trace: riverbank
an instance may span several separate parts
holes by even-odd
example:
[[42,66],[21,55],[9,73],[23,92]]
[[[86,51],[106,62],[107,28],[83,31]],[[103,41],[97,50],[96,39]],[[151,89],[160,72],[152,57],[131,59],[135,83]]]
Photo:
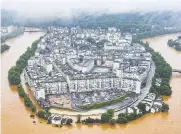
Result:
[[24,33],[24,28],[22,27],[20,28],[18,28],[10,33],[6,35],[2,36],[1,37],[1,43],[3,43],[7,40],[18,36],[19,35]]

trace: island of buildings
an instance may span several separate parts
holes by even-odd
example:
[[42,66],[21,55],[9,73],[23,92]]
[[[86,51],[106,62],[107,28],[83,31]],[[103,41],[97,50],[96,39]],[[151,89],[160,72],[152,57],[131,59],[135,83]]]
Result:
[[167,43],[169,47],[173,47],[174,48],[178,51],[181,51],[181,36],[177,36],[179,37],[175,40],[171,40],[173,39],[168,40],[168,43]]
[[[93,29],[83,29],[78,27],[66,28],[67,27],[61,28],[49,27],[47,34],[42,38],[38,45],[35,55],[28,60],[28,64],[24,71],[25,80],[34,92],[34,96],[39,103],[43,108],[52,107],[68,107],[77,110],[81,110],[79,106],[93,105],[95,104],[113,100],[121,96],[128,95],[125,99],[131,101],[126,101],[124,105],[120,105],[123,107],[139,99],[139,95],[143,92],[142,85],[146,81],[152,65],[151,54],[146,51],[144,47],[137,43],[132,43],[132,35],[128,33],[122,33],[117,29],[113,27],[106,30],[101,28]],[[131,97],[129,97],[130,93],[135,94]],[[155,98],[151,101],[153,102]]]

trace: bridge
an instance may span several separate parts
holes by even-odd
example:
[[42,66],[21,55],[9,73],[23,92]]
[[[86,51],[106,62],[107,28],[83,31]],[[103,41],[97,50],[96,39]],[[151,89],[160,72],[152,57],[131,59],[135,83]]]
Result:
[[24,33],[25,32],[44,32],[46,30],[39,28],[29,27],[25,27]]
[[177,69],[172,69],[172,73],[173,72],[181,73],[181,70]]

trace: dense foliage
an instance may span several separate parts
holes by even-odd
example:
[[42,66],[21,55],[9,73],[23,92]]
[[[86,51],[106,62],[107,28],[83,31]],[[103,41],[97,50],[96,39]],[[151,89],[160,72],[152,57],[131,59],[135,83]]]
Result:
[[146,105],[142,103],[139,103],[137,107],[144,113],[146,112]]
[[107,29],[109,27],[115,27],[119,28],[122,32],[128,32],[135,33],[136,36],[140,38],[149,37],[153,36],[167,33],[171,33],[181,31],[181,12],[166,11],[164,12],[135,12],[113,13],[104,13],[104,14],[100,12],[95,14],[83,12],[75,12],[72,17],[68,18],[62,18],[58,16],[56,17],[42,17],[37,19],[35,16],[35,18],[23,17],[19,15],[15,11],[11,12],[10,11],[2,10],[2,17],[1,22],[2,26],[9,25],[23,26],[38,27],[42,27],[46,28],[49,26],[64,26],[68,27],[79,26],[82,28],[95,28],[99,27]]
[[8,79],[10,83],[10,84],[15,85],[16,85],[20,84],[21,80],[20,79],[20,74],[24,71],[22,70],[26,67],[28,59],[33,55],[34,55],[35,51],[37,47],[38,42],[40,40],[38,40],[34,42],[33,42],[31,47],[32,48],[28,47],[25,53],[21,55],[19,59],[17,60],[16,65],[9,70],[8,75]]
[[86,124],[99,123],[108,123],[112,125],[116,124],[117,123],[126,123],[130,121],[134,120],[140,117],[146,113],[138,113],[138,114],[135,112],[129,114],[127,113],[121,113],[119,114],[117,119],[112,118],[114,117],[114,110],[111,109],[106,112],[101,114],[101,119],[97,119],[91,118],[89,117],[83,120],[82,123]]
[[23,98],[24,100],[24,102],[25,106],[30,108],[32,112],[36,112],[36,107],[35,106],[29,98],[25,92],[22,86],[20,84],[19,86],[18,84],[17,89],[19,96]]
[[96,118],[96,119],[89,117],[81,121],[81,123],[86,124],[98,124],[103,122],[101,120]]
[[126,114],[128,113],[120,113],[118,116],[117,123],[126,123],[130,121],[134,120],[142,116],[144,114],[140,113],[138,114],[134,112],[135,113]]
[[1,53],[2,53],[10,48],[11,47],[6,44],[2,44],[4,45],[1,45]]
[[169,105],[164,103],[163,104],[161,110],[163,112],[168,112],[169,110]]
[[[109,109],[108,111],[107,109],[107,112],[102,114],[101,117],[102,124],[103,123],[109,123],[111,119],[112,120],[114,116],[114,110],[113,109]],[[113,123],[111,120],[111,125]]]
[[[167,43],[169,47],[172,47],[179,51],[181,51],[181,37],[179,35],[177,40],[171,40],[173,39],[168,40],[168,43]],[[178,43],[178,41],[179,41],[179,42]]]
[[[156,94],[157,95],[163,95],[170,96],[172,93],[171,87],[169,86],[169,82],[170,78],[172,75],[172,68],[159,53],[154,51],[151,47],[150,48],[148,43],[144,43],[141,41],[137,41],[139,40],[135,41],[136,42],[138,42],[144,46],[147,51],[151,53],[152,57],[152,59],[154,62],[156,67],[155,74],[155,75],[152,80],[152,86],[150,92],[152,92]],[[162,80],[161,85],[159,86],[156,85],[156,80],[157,78],[161,78]]]
[[22,86],[20,85],[21,81],[20,76],[23,71],[24,68],[26,67],[28,59],[33,55],[34,55],[35,51],[37,47],[37,45],[39,41],[38,39],[37,41],[33,42],[31,47],[32,48],[28,47],[26,52],[20,56],[20,57],[17,61],[15,66],[11,67],[11,68],[8,72],[8,79],[9,83],[13,85],[17,85],[17,90],[20,97],[23,98],[25,106],[30,108],[32,112],[36,112],[36,108],[34,104],[32,102],[28,96],[25,92]]
[[47,120],[48,118],[48,117],[52,114],[43,110],[39,110],[37,113],[37,116],[40,118]]

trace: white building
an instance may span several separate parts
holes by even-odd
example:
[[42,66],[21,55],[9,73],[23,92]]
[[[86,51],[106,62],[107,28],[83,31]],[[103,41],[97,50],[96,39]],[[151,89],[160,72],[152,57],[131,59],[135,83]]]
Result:
[[41,88],[39,88],[41,89],[38,88],[34,89],[34,98],[35,96],[36,100],[39,100],[41,98],[45,99],[45,89]]

